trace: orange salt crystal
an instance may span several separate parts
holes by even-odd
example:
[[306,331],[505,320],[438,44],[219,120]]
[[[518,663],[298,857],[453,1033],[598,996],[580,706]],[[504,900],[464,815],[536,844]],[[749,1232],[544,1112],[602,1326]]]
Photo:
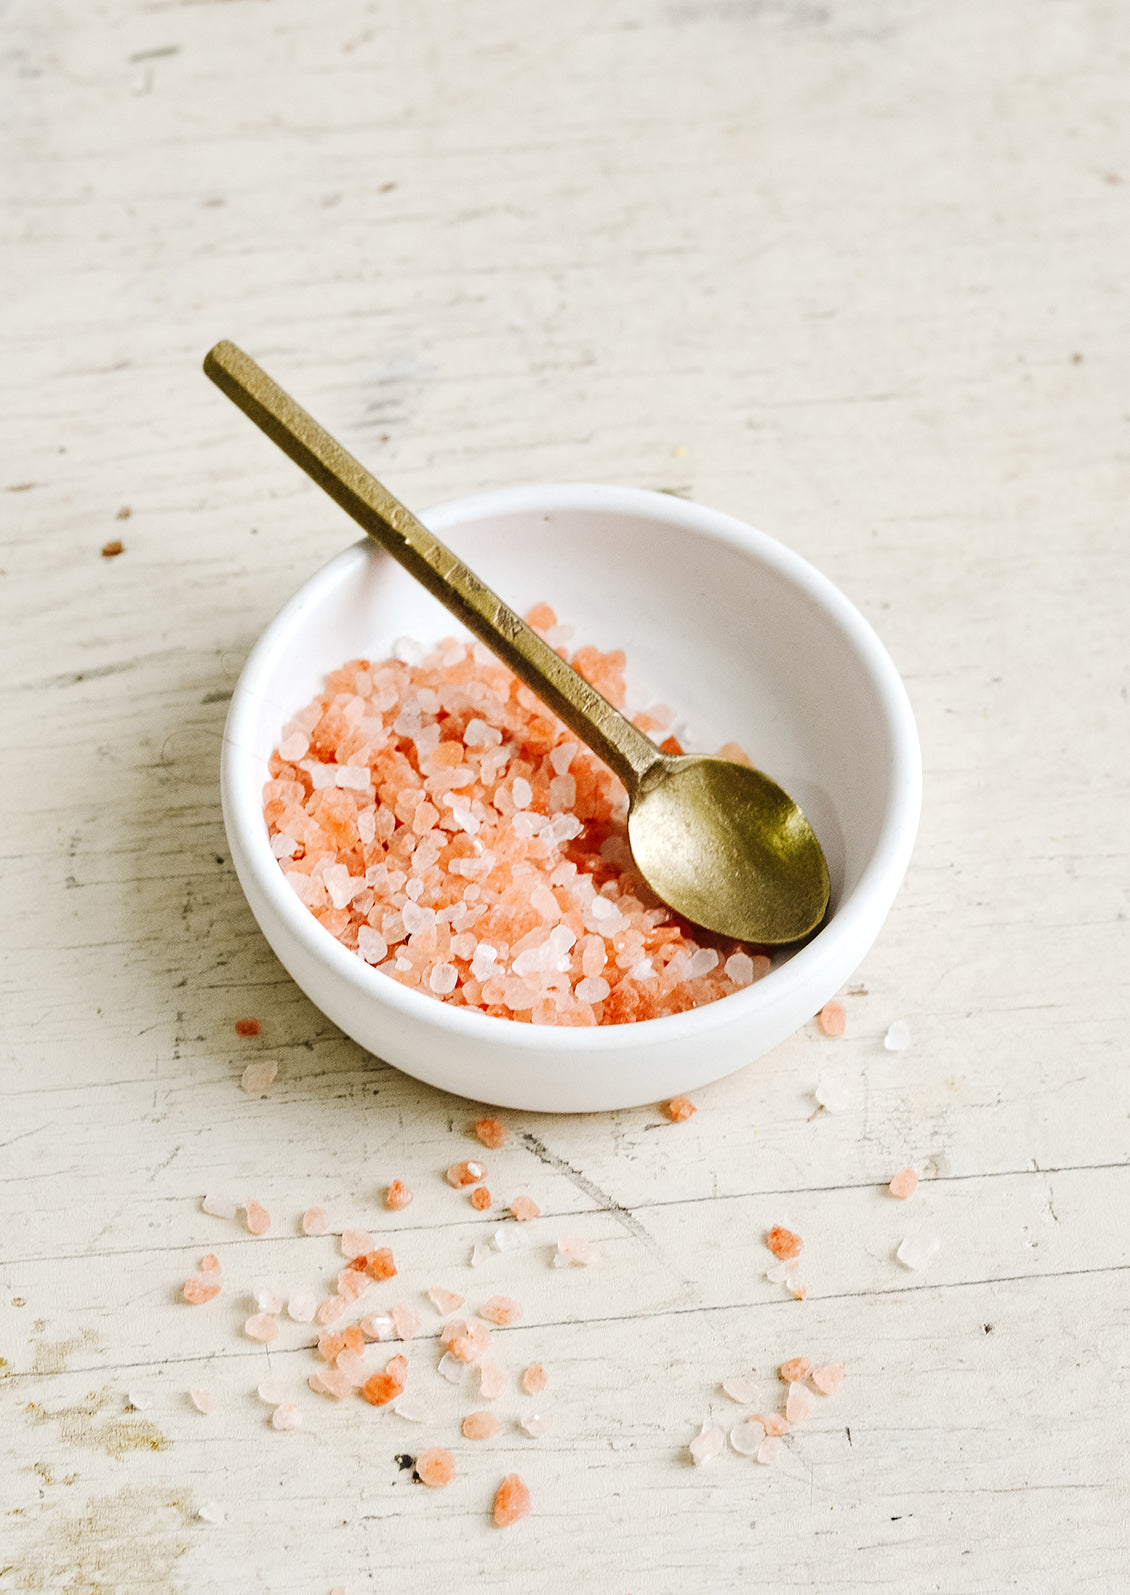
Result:
[[368,1379],[362,1388],[364,1399],[374,1406],[383,1406],[394,1400],[403,1392],[404,1386],[403,1381],[386,1372],[380,1372]]
[[781,1380],[787,1383],[794,1383],[800,1381],[808,1374],[812,1367],[811,1359],[803,1357],[797,1357],[788,1360],[780,1365],[779,1374]]
[[415,1471],[421,1482],[431,1488],[444,1488],[457,1477],[454,1460],[450,1452],[441,1448],[432,1448],[419,1454],[416,1460]]
[[182,1287],[182,1296],[185,1302],[194,1305],[204,1304],[214,1299],[220,1292],[220,1283],[196,1276],[185,1281]]
[[407,1359],[401,1354],[395,1354],[385,1365],[385,1373],[391,1377],[405,1381],[407,1377],[408,1367]]
[[468,1414],[461,1426],[461,1431],[464,1437],[470,1440],[481,1440],[493,1438],[501,1431],[501,1423],[493,1413],[485,1410]]
[[541,1393],[546,1389],[548,1381],[546,1372],[543,1366],[535,1363],[528,1366],[524,1371],[521,1377],[522,1389],[528,1394],[533,1395]]
[[478,1211],[488,1210],[492,1204],[491,1192],[485,1186],[478,1186],[471,1191],[469,1198],[470,1204]]
[[272,1341],[278,1336],[279,1328],[277,1319],[267,1313],[258,1313],[248,1318],[244,1325],[244,1332],[248,1337],[264,1343]]
[[240,1018],[235,1021],[234,1027],[237,1035],[244,1037],[256,1037],[261,1033],[262,1027],[261,1022],[254,1018]]
[[407,1207],[413,1200],[413,1193],[400,1179],[394,1179],[385,1192],[385,1202],[387,1207],[394,1210],[401,1210]]
[[311,1236],[324,1235],[328,1229],[328,1218],[324,1208],[314,1207],[307,1210],[303,1215],[301,1223],[304,1234]]
[[379,1248],[365,1255],[365,1268],[370,1277],[378,1281],[390,1278],[396,1275],[397,1271],[391,1249],[387,1248]]
[[812,1371],[812,1382],[821,1393],[829,1396],[836,1393],[842,1386],[845,1375],[845,1368],[842,1363],[825,1365]]
[[398,1303],[391,1310],[391,1317],[398,1336],[405,1341],[413,1339],[421,1327],[421,1320],[419,1314],[410,1305],[403,1303]]
[[337,1294],[348,1303],[356,1302],[369,1287],[370,1281],[362,1268],[358,1268],[352,1263],[340,1271],[337,1277]]
[[341,1351],[345,1348],[346,1342],[343,1334],[328,1332],[320,1336],[317,1343],[318,1352],[326,1362],[333,1362]]
[[484,1118],[475,1122],[474,1129],[475,1134],[481,1143],[489,1149],[496,1150],[505,1146],[509,1140],[509,1132],[504,1124],[496,1118]]
[[270,1229],[271,1221],[270,1215],[266,1208],[257,1201],[252,1200],[245,1205],[246,1228],[254,1235],[263,1235]]
[[772,1253],[781,1260],[795,1259],[803,1249],[803,1241],[798,1235],[780,1226],[774,1226],[765,1236],[765,1244]]
[[429,1288],[427,1294],[438,1312],[444,1316],[448,1315],[464,1305],[465,1298],[442,1287],[434,1286]]
[[363,1352],[366,1344],[364,1334],[358,1325],[350,1325],[343,1330],[341,1336],[343,1347],[357,1353]]
[[506,1326],[519,1322],[523,1315],[520,1307],[514,1300],[506,1296],[499,1295],[491,1298],[479,1308],[479,1316],[497,1325]]
[[540,601],[528,612],[526,617],[527,623],[533,628],[540,631],[552,629],[557,625],[557,618],[553,609],[545,601]]
[[888,1187],[891,1195],[901,1200],[905,1200],[913,1195],[919,1183],[919,1176],[913,1168],[906,1168],[892,1178]]
[[780,1437],[788,1432],[790,1425],[786,1419],[778,1414],[754,1414],[757,1421],[761,1423],[768,1437]]
[[843,1003],[838,1000],[834,999],[825,1004],[819,1012],[817,1018],[819,1027],[826,1036],[833,1037],[840,1037],[845,1033],[846,1025],[846,1011]]
[[371,1250],[373,1246],[373,1237],[368,1231],[360,1229],[345,1229],[341,1235],[340,1244],[342,1255],[350,1259],[354,1258]]
[[663,1105],[663,1111],[667,1118],[673,1122],[683,1122],[690,1118],[697,1110],[695,1104],[684,1096],[677,1096]]
[[540,1208],[532,1199],[526,1196],[519,1196],[510,1203],[510,1211],[514,1218],[521,1222],[528,1222],[540,1216]]
[[789,1387],[785,1410],[785,1418],[790,1425],[803,1421],[810,1416],[814,1406],[814,1395],[799,1383],[792,1383]]
[[669,754],[680,756],[684,753],[684,748],[678,739],[673,735],[669,735],[659,743],[660,750]]
[[456,1321],[445,1325],[440,1337],[456,1360],[468,1363],[478,1361],[484,1354],[490,1344],[491,1334],[485,1325],[467,1321]]
[[215,1253],[207,1253],[200,1260],[198,1266],[201,1273],[221,1273],[221,1263]]
[[474,1161],[464,1161],[450,1165],[446,1171],[446,1178],[448,1183],[455,1188],[462,1188],[476,1183],[485,1178],[487,1171],[485,1165]]
[[505,1477],[495,1497],[492,1514],[494,1524],[500,1528],[510,1526],[529,1514],[531,1504],[530,1491],[518,1474],[511,1474]]
[[326,1324],[336,1321],[345,1311],[349,1304],[341,1295],[336,1294],[322,1301],[317,1310],[315,1316],[318,1323]]

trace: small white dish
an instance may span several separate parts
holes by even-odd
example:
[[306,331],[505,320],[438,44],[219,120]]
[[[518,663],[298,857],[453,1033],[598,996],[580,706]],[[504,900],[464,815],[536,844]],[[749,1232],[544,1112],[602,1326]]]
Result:
[[833,886],[828,917],[808,943],[776,955],[771,973],[745,990],[688,1013],[624,1025],[561,1029],[481,1015],[406,988],[368,966],[320,925],[288,886],[269,844],[260,795],[283,725],[321,689],[326,674],[352,657],[386,658],[402,635],[429,642],[460,631],[446,610],[368,539],[345,549],[310,579],[265,630],[245,664],[230,705],[220,769],[224,814],[233,861],[253,913],[280,961],[316,1005],[368,1051],[422,1081],[482,1102],[530,1110],[582,1113],[637,1105],[692,1091],[761,1057],[815,1014],[857,967],[878,933],[905,873],[917,830],[922,758],[906,691],[886,650],[854,606],[819,572],[773,539],[723,514],[663,494],[604,486],[532,485],[486,492],[441,505],[420,517],[520,613],[544,599],[577,631],[573,642],[626,650],[630,704],[668,703],[704,752],[734,740],[802,806],[825,850]]

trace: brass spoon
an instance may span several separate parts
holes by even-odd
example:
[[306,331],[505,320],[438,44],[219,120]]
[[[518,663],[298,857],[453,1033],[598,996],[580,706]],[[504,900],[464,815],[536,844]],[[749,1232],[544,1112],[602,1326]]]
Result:
[[656,895],[685,918],[720,934],[766,946],[798,941],[818,926],[828,906],[829,882],[824,854],[803,813],[781,788],[758,770],[716,757],[666,755],[553,650],[245,354],[227,341],[217,344],[204,359],[204,370],[217,386],[372,537],[489,648],[622,780],[629,794],[628,836],[636,865]]

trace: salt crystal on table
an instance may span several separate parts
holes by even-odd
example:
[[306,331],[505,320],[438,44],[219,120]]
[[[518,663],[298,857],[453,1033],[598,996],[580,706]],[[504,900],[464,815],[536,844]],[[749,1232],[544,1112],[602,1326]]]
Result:
[[897,1249],[896,1256],[909,1270],[923,1270],[940,1251],[941,1243],[937,1235],[925,1233],[916,1233],[906,1237]]
[[247,1065],[241,1076],[241,1089],[247,1094],[258,1094],[267,1091],[274,1081],[278,1073],[279,1065],[278,1060],[260,1060]]
[[285,1382],[281,1380],[267,1380],[259,1384],[257,1388],[257,1395],[264,1403],[273,1407],[277,1407],[285,1402],[288,1391]]
[[501,1326],[506,1326],[518,1323],[522,1317],[522,1310],[513,1299],[499,1294],[487,1300],[479,1309],[479,1316],[488,1321]]
[[758,1419],[750,1418],[734,1426],[730,1432],[730,1442],[736,1453],[745,1456],[755,1456],[765,1437],[764,1427]]
[[527,1196],[522,1195],[514,1198],[510,1205],[510,1212],[515,1219],[520,1222],[528,1222],[540,1216],[540,1209],[535,1201]]
[[271,1222],[270,1215],[267,1209],[257,1201],[253,1200],[245,1204],[245,1216],[246,1226],[249,1232],[255,1235],[265,1234],[270,1228]]
[[534,1363],[527,1366],[521,1377],[521,1387],[528,1394],[533,1395],[541,1393],[546,1387],[548,1382],[546,1372],[542,1365]]
[[589,1242],[579,1237],[560,1237],[557,1243],[557,1249],[552,1261],[554,1267],[581,1266],[588,1266],[596,1260],[597,1252]]
[[201,1387],[189,1389],[188,1396],[198,1412],[205,1415],[213,1411],[217,1403],[217,1397],[212,1389]]
[[301,1223],[304,1234],[311,1236],[318,1236],[326,1234],[329,1226],[327,1214],[323,1208],[313,1207],[304,1212]]
[[905,1200],[914,1194],[919,1182],[919,1177],[914,1169],[906,1168],[894,1176],[889,1183],[888,1189],[891,1195],[901,1200]]
[[903,1051],[909,1047],[911,1039],[909,1027],[905,1021],[898,1020],[892,1023],[888,1029],[884,1038],[884,1047],[890,1051]]
[[407,1421],[418,1423],[428,1422],[429,1414],[426,1408],[418,1401],[406,1396],[401,1396],[392,1406],[391,1410],[397,1415]]
[[438,1286],[433,1286],[428,1289],[427,1293],[437,1311],[443,1316],[448,1316],[465,1304],[465,1298],[455,1293]]
[[758,1448],[756,1455],[756,1461],[761,1464],[768,1465],[774,1462],[779,1454],[781,1447],[781,1440],[775,1436],[767,1435]]
[[270,1421],[273,1428],[279,1431],[289,1432],[301,1428],[303,1421],[302,1413],[296,1403],[285,1403],[278,1406],[273,1413]]
[[709,1426],[704,1423],[699,1434],[692,1439],[688,1448],[695,1464],[700,1465],[716,1458],[724,1449],[726,1437],[723,1430],[716,1426]]
[[782,1381],[791,1384],[803,1380],[810,1371],[812,1366],[810,1359],[803,1357],[796,1357],[788,1360],[780,1365],[779,1376]]
[[138,1389],[127,1392],[127,1402],[129,1407],[134,1410],[141,1411],[150,1409],[154,1403],[153,1398],[148,1392]]
[[480,1390],[485,1399],[494,1399],[501,1394],[506,1384],[506,1375],[501,1366],[488,1357],[484,1357],[479,1366]]
[[723,1391],[730,1399],[739,1404],[750,1406],[755,1405],[759,1399],[759,1392],[756,1386],[748,1379],[738,1376],[733,1376],[722,1381],[721,1386]]
[[217,1524],[225,1522],[225,1510],[217,1503],[213,1501],[207,1501],[199,1507],[197,1514],[198,1518],[209,1523]]
[[510,1526],[529,1514],[531,1502],[529,1489],[518,1474],[509,1474],[502,1482],[496,1495],[492,1512],[492,1517],[495,1525],[501,1528]]
[[494,1248],[499,1252],[504,1253],[522,1248],[526,1242],[526,1238],[522,1231],[513,1225],[504,1225],[495,1230],[491,1238]]
[[469,1413],[462,1422],[461,1431],[465,1438],[475,1441],[493,1438],[500,1432],[501,1424],[495,1415],[487,1411]]
[[792,1383],[789,1387],[785,1410],[786,1421],[791,1425],[801,1422],[810,1416],[815,1403],[812,1394],[801,1383]]
[[354,1387],[362,1385],[371,1377],[375,1370],[364,1355],[346,1348],[337,1354],[335,1365]]
[[380,1342],[384,1342],[397,1338],[395,1326],[391,1314],[387,1313],[373,1313],[360,1318],[359,1325],[363,1333],[368,1339]]
[[374,1240],[370,1232],[360,1229],[345,1229],[341,1235],[340,1244],[342,1254],[349,1260],[373,1250]]
[[790,1273],[792,1265],[788,1260],[781,1260],[770,1266],[764,1274],[768,1282],[776,1284],[785,1282],[786,1276]]
[[208,1194],[202,1199],[201,1206],[203,1211],[209,1215],[227,1219],[235,1218],[241,1204],[235,1199],[229,1196],[221,1194]]
[[845,1368],[843,1364],[830,1364],[814,1369],[811,1376],[812,1382],[821,1393],[829,1396],[836,1393],[842,1386],[845,1375]]
[[464,1383],[469,1375],[471,1365],[454,1357],[451,1353],[447,1352],[440,1360],[437,1366],[437,1370],[447,1381],[457,1385]]
[[825,1004],[817,1015],[818,1026],[827,1037],[839,1037],[844,1034],[846,1027],[846,1011],[842,1002],[834,999]]
[[825,1074],[820,1077],[813,1093],[816,1101],[823,1109],[833,1114],[845,1111],[851,1104],[851,1093],[843,1078]]
[[264,1289],[257,1292],[255,1299],[260,1312],[278,1316],[284,1309],[284,1298],[276,1292]]
[[286,1305],[287,1316],[293,1321],[305,1323],[313,1320],[317,1307],[317,1298],[312,1294],[301,1294],[290,1297]]
[[410,1305],[403,1303],[397,1303],[391,1310],[391,1317],[397,1333],[400,1339],[406,1341],[413,1339],[421,1327],[421,1317]]
[[472,1249],[471,1255],[469,1261],[470,1267],[479,1267],[491,1254],[491,1247],[484,1243],[476,1243]]
[[265,1343],[272,1341],[278,1336],[279,1328],[277,1320],[270,1315],[263,1313],[250,1316],[244,1324],[244,1333],[250,1338]]
[[533,1413],[520,1420],[520,1425],[532,1438],[539,1438],[545,1435],[551,1426],[550,1419],[545,1414]]

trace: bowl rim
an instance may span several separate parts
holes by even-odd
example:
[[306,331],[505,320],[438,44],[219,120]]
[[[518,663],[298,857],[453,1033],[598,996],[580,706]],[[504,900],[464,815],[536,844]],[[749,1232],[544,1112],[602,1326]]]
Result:
[[577,511],[656,520],[730,546],[758,560],[814,601],[828,616],[862,663],[888,732],[891,750],[885,807],[876,844],[856,884],[837,906],[833,916],[785,961],[750,986],[724,999],[683,1013],[617,1025],[582,1027],[541,1027],[447,1004],[379,974],[319,923],[289,887],[269,846],[249,729],[261,709],[262,694],[255,690],[302,619],[378,550],[367,537],[339,551],[309,577],[263,629],[246,660],[235,687],[224,728],[221,755],[221,793],[225,821],[238,873],[246,868],[289,934],[364,1000],[391,1007],[407,1020],[449,1032],[453,1042],[469,1036],[509,1051],[536,1053],[551,1034],[554,1047],[566,1053],[637,1050],[649,1041],[673,1043],[741,1022],[741,1008],[750,1016],[790,1001],[800,987],[818,983],[821,967],[855,968],[872,942],[899,888],[913,849],[921,808],[921,749],[909,697],[893,661],[868,621],[837,586],[804,558],[762,531],[721,511],[654,490],[594,484],[529,484],[480,491],[446,500],[420,512],[420,519],[436,533],[497,516]]

